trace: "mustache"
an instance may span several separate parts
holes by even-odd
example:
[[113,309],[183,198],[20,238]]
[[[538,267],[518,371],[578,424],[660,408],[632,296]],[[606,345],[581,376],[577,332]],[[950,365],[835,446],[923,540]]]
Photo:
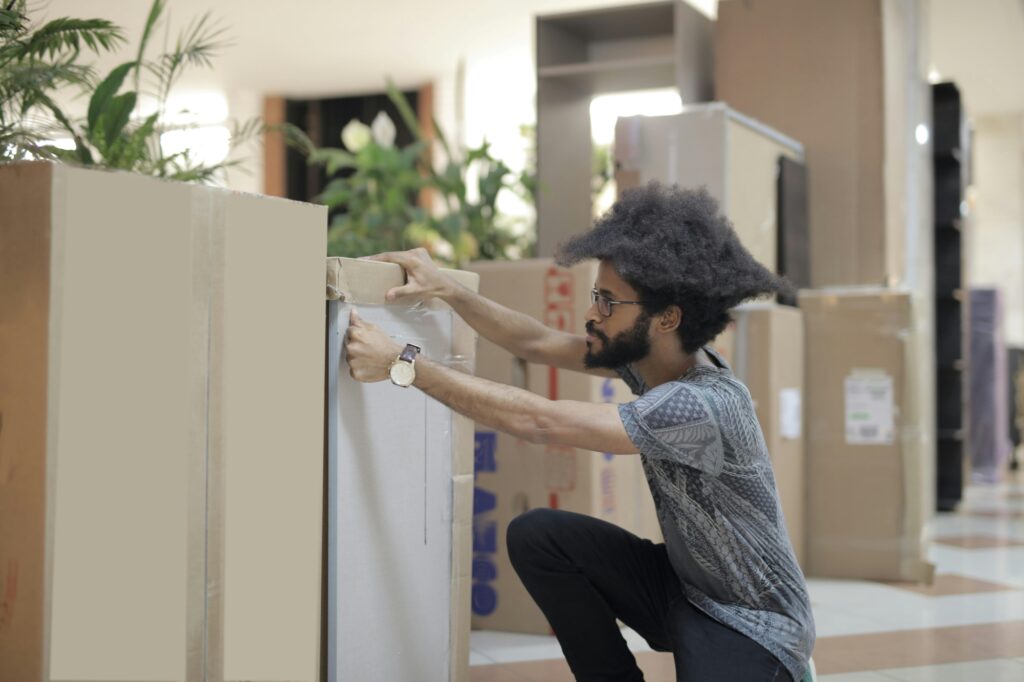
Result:
[[607,335],[602,332],[595,327],[593,321],[589,321],[585,324],[585,328],[588,334],[599,339],[600,340],[605,343],[608,343],[609,339]]

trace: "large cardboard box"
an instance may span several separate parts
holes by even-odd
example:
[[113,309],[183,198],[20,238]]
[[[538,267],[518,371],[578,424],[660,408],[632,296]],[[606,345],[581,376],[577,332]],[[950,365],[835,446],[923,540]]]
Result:
[[929,581],[934,568],[927,561],[926,529],[935,505],[934,439],[925,414],[932,409],[932,396],[922,388],[922,364],[915,361],[917,332],[913,299],[908,292],[874,289],[838,289],[800,292],[799,303],[805,315],[806,339],[808,494],[808,574],[821,577]]
[[[473,423],[420,391],[396,387],[388,381],[364,385],[352,379],[341,352],[353,305],[364,319],[379,326],[401,343],[415,343],[428,358],[472,374],[477,334],[447,306],[437,300],[414,305],[385,303],[385,292],[404,283],[402,269],[396,264],[333,258],[328,263],[328,338],[327,445],[328,465],[327,680],[334,682],[445,680],[468,680],[473,438]],[[479,278],[473,273],[449,271],[462,285],[475,289]]]
[[772,462],[775,479],[789,536],[799,563],[806,568],[805,549],[805,440],[803,424],[804,380],[804,332],[803,315],[799,309],[772,303],[747,303],[732,310],[734,321],[712,344],[731,365],[735,375],[748,387]]
[[84,170],[40,162],[0,167],[0,586],[0,678],[6,681],[95,680],[171,681],[318,680],[319,668],[320,571],[324,348],[323,273],[325,210],[320,207],[119,173]]
[[[812,286],[851,285],[896,286],[910,274],[909,261],[922,269],[917,243],[928,244],[931,217],[931,146],[915,143],[915,128],[928,118],[930,96],[924,76],[928,62],[922,27],[920,2],[787,0],[724,0],[719,3],[715,31],[715,97],[804,144],[808,175],[808,211]],[[929,273],[920,272],[920,282],[929,281]]]
[[636,116],[620,118],[616,124],[615,149],[616,184],[618,192],[653,181],[688,188],[704,187],[719,202],[722,212],[729,217],[741,242],[759,262],[775,272],[778,264],[778,189],[779,159],[783,157],[803,162],[804,151],[799,143],[775,130],[732,109],[722,102],[687,106],[680,114],[664,116]]
[[[587,514],[616,524],[642,536],[660,540],[660,531],[639,457],[604,454],[568,448],[539,446],[482,428],[476,432],[476,447],[473,533],[473,628],[548,634],[551,628],[529,595],[508,560],[504,534],[510,521],[523,512],[538,507],[558,508]],[[480,274],[480,293],[493,301],[532,316],[553,328],[582,333],[598,263],[583,263],[571,269],[557,268],[549,258],[510,262],[476,262],[469,269]],[[482,338],[477,359],[477,376],[524,388],[549,398],[620,403],[634,399],[623,381],[529,364]]]

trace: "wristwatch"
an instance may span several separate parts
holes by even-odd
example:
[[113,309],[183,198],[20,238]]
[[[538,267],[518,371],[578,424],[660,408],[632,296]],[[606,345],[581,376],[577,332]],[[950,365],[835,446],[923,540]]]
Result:
[[416,355],[422,350],[419,347],[412,344],[407,344],[402,352],[390,366],[389,372],[392,383],[403,388],[408,387],[412,385],[416,377],[415,366]]

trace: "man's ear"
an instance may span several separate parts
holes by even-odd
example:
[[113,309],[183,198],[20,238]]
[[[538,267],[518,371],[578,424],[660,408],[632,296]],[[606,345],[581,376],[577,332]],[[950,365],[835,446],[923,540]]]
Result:
[[680,307],[676,305],[672,305],[659,314],[656,324],[656,328],[660,332],[666,333],[675,332],[682,323],[682,312]]

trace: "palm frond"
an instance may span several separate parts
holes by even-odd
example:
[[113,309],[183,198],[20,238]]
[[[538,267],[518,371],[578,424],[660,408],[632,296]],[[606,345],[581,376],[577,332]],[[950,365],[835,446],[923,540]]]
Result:
[[150,37],[158,24],[166,4],[166,0],[154,0],[150,8],[136,55],[135,82],[135,91],[139,92],[143,64],[145,53]]
[[224,38],[227,28],[213,23],[210,13],[206,13],[193,21],[180,33],[174,49],[160,56],[152,68],[158,79],[159,85],[160,100],[165,102],[172,88],[186,66],[201,67],[212,67],[212,58],[221,50],[232,44]]
[[20,59],[41,58],[53,59],[69,52],[76,53],[85,48],[95,53],[110,51],[125,41],[120,28],[108,20],[100,19],[81,19],[65,17],[52,20],[33,32],[27,41],[20,44]]

